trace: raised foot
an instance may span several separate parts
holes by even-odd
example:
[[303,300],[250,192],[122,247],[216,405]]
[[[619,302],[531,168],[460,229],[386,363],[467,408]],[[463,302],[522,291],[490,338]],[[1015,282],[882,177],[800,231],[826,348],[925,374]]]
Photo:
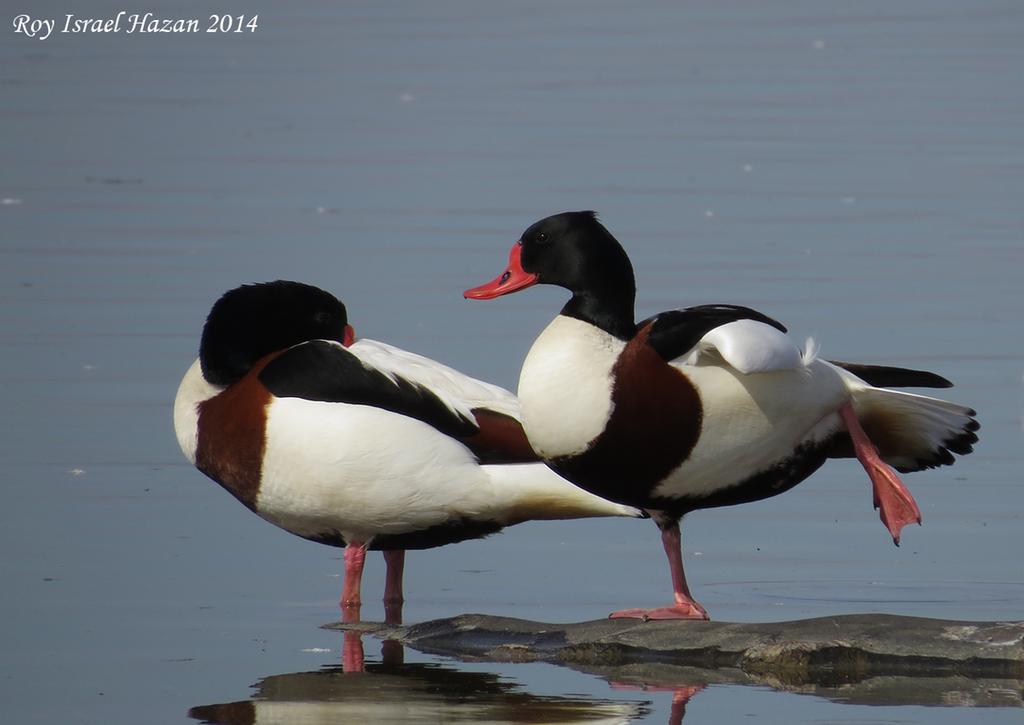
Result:
[[881,520],[891,535],[895,544],[899,545],[901,528],[906,525],[912,523],[920,524],[922,519],[920,511],[912,496],[895,471],[882,460],[876,448],[862,428],[851,403],[845,403],[838,412],[850,435],[856,456],[872,482],[874,507],[879,510]]
[[636,608],[617,611],[610,614],[608,618],[633,618],[645,621],[654,620],[697,620],[706,621],[710,620],[708,613],[698,603],[683,605],[679,605],[657,608]]
[[921,513],[913,497],[895,472],[887,465],[879,461],[880,465],[867,469],[873,484],[874,505],[879,511],[880,519],[891,535],[895,544],[899,545],[901,531],[904,526],[912,523],[921,524],[922,520]]

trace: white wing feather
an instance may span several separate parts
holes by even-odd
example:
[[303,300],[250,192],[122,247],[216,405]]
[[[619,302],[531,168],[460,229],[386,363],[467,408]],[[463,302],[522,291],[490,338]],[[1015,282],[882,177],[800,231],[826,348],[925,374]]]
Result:
[[359,339],[347,349],[366,365],[376,369],[392,378],[398,376],[429,389],[452,409],[472,419],[471,408],[484,407],[520,419],[519,400],[511,391],[469,376],[429,358],[372,339]]
[[802,351],[787,334],[770,325],[753,320],[743,319],[724,324],[706,333],[683,362],[683,364],[702,364],[702,357],[715,350],[722,360],[739,372],[745,374],[797,369],[806,365],[814,359],[816,352],[811,339]]

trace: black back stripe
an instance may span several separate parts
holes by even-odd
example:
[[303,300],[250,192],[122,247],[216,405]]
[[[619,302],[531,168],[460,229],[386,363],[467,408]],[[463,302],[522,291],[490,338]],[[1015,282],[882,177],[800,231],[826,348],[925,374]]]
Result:
[[664,360],[669,361],[678,358],[692,349],[706,333],[722,325],[739,320],[747,319],[767,324],[785,333],[786,329],[782,324],[750,308],[733,305],[717,304],[719,305],[703,305],[661,313],[640,323],[637,329],[643,329],[647,324],[652,323],[648,342]]
[[450,436],[462,438],[476,434],[479,429],[475,422],[454,411],[429,389],[398,376],[392,377],[375,369],[366,367],[356,356],[338,344],[318,340],[301,344],[284,352],[269,363],[259,375],[260,382],[276,397],[293,397],[316,401],[369,405],[417,419]]

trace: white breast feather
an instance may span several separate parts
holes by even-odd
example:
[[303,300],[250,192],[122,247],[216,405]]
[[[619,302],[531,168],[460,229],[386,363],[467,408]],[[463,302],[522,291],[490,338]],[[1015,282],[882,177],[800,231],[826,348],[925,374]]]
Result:
[[546,459],[582,452],[603,431],[612,412],[612,367],[626,344],[594,326],[571,317],[559,315],[550,323],[533,344],[523,365],[518,390],[523,413],[524,427],[532,447]]
[[202,375],[200,361],[196,359],[184,376],[180,384],[175,398],[173,415],[175,431],[180,447],[187,459],[194,464],[198,442],[198,404],[220,393],[223,389],[207,382]]

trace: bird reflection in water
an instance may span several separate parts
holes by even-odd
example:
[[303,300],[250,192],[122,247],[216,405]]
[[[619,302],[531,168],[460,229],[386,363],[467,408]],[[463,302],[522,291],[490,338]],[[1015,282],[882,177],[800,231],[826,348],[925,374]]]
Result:
[[[354,628],[343,631],[342,665],[344,673],[365,673],[365,661],[361,630]],[[401,666],[404,662],[404,647],[398,640],[386,639],[382,641],[381,657],[383,666],[388,667]],[[403,601],[399,599],[385,600],[385,624],[397,626],[402,624]],[[341,607],[343,624],[358,624],[361,620],[361,605],[347,605],[343,603]]]
[[[342,663],[316,671],[267,676],[257,683],[251,700],[193,707],[187,714],[200,722],[221,725],[269,725],[275,723],[387,723],[391,725],[435,723],[578,723],[616,725],[634,722],[651,713],[646,702],[565,696],[537,695],[522,691],[521,686],[496,673],[464,671],[436,663],[404,663],[403,645],[395,640],[384,640],[380,662],[365,662],[361,630],[354,629],[343,632]],[[343,609],[343,623],[359,622],[358,608]],[[387,613],[388,624],[401,623],[401,608],[399,604]]]
[[686,706],[692,697],[705,688],[707,684],[686,685],[682,684],[672,685],[659,685],[637,684],[618,681],[610,681],[612,689],[620,690],[650,692],[672,692],[672,701],[668,721],[668,725],[681,725],[685,716]]

